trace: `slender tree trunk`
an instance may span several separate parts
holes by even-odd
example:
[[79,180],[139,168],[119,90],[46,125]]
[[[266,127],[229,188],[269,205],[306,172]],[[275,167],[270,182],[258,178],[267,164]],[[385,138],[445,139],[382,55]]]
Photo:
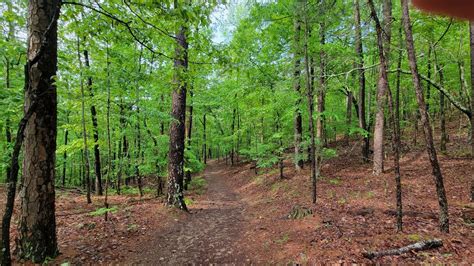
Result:
[[[107,133],[107,142],[108,150],[107,157],[108,155],[107,162],[107,174],[105,182],[105,189],[104,206],[107,210],[109,208],[108,199],[108,189],[110,182],[110,177],[112,174],[112,154],[111,135],[110,125],[111,103],[111,95],[109,65],[110,67],[109,56],[109,47],[107,42],[106,53],[106,62],[107,84],[107,115],[106,119]],[[109,220],[108,219],[108,212],[105,213],[105,221]]]
[[[94,165],[95,175],[95,191],[100,197],[103,193],[102,188],[102,176],[101,169],[100,150],[98,140],[99,142],[98,124],[97,113],[95,105],[92,103],[90,108],[91,110],[91,115],[93,127],[94,149],[94,155],[95,161]],[[87,79],[87,86],[89,90],[89,96],[93,99],[94,95],[93,90],[93,86],[92,77],[89,75]],[[84,53],[85,67],[90,70],[89,55],[87,49],[82,52]]]
[[203,127],[203,148],[202,152],[203,160],[204,164],[207,164],[207,151],[206,153],[207,148],[206,131],[206,114],[204,114],[203,117],[203,123],[202,121]]
[[[48,257],[55,257],[58,253],[56,231],[54,182],[55,178],[55,161],[57,126],[57,95],[54,79],[57,69],[57,23],[61,3],[57,0],[46,1],[30,0],[28,8],[28,61],[25,70],[25,119],[20,126],[16,142],[20,144],[24,136],[23,183],[20,194],[21,200],[17,246],[19,258],[30,260],[36,263],[42,262]],[[18,160],[13,165],[9,186],[15,186],[18,172]],[[7,201],[14,201],[14,187],[9,188]],[[18,159],[20,147],[18,146],[14,151],[12,162]],[[2,230],[9,230],[9,221],[7,226],[3,223]],[[7,208],[5,213],[13,211]]]
[[[187,86],[187,79],[186,74],[188,70],[188,55],[187,28],[182,25],[176,36],[177,46],[176,45],[174,68],[175,68],[173,96],[172,97],[172,110],[171,114],[173,119],[170,126],[170,142],[169,151],[168,174],[168,186],[167,205],[176,207],[183,210],[188,210],[184,201],[183,189],[184,169],[185,125],[186,102]],[[175,8],[177,8],[177,1],[175,0]]]
[[441,92],[439,97],[440,103],[440,129],[441,133],[440,148],[441,153],[446,152],[447,148],[446,149],[447,139],[446,124],[445,105],[445,98],[443,94]]
[[234,145],[235,124],[236,116],[236,110],[234,107],[233,112],[232,121],[231,130],[232,138],[232,142],[231,155],[230,153],[231,159],[231,164],[233,167],[234,163],[234,152],[235,154]]
[[[193,96],[194,96],[193,92],[193,88],[191,86],[190,91],[190,103],[188,109],[189,117],[188,121],[187,136],[187,148],[190,149],[192,148],[192,137],[193,117]],[[190,171],[187,171],[186,174],[184,185],[184,189],[187,190],[188,186],[192,179],[192,175]]]
[[408,0],[401,0],[403,14],[402,19],[404,27],[406,39],[408,56],[414,84],[418,104],[425,136],[427,152],[431,163],[436,186],[440,211],[439,220],[440,231],[445,232],[449,232],[449,223],[448,204],[445,191],[442,173],[440,168],[436,151],[434,146],[431,127],[429,118],[424,100],[423,93],[419,76],[413,38],[410,18],[408,4]]
[[[390,115],[390,119],[392,130],[392,143],[394,155],[394,170],[396,185],[396,194],[397,216],[397,230],[402,232],[402,193],[400,169],[400,165],[399,161],[400,157],[400,137],[398,133],[399,122],[396,118],[393,100],[388,80],[388,62],[386,56],[386,51],[389,51],[384,47],[383,32],[384,32],[377,16],[373,0],[369,0],[369,4],[371,12],[371,15],[376,25],[377,39],[377,43],[381,67],[380,68],[381,78],[378,80],[384,83],[379,85],[386,88],[388,95],[388,99]],[[389,44],[389,42],[385,42],[385,44]]]
[[[136,137],[137,149],[135,165],[135,173],[137,180],[139,191],[140,197],[143,197],[142,179],[140,173],[140,166],[142,162],[142,152],[141,129],[141,125],[140,118],[141,120],[140,111],[140,87],[137,78],[136,87],[136,120],[137,118],[136,127]],[[143,53],[143,47],[141,47],[138,61],[138,65],[137,76],[140,77],[141,68],[141,64]]]
[[[66,175],[67,157],[67,153],[68,152],[64,151],[63,156],[63,166],[62,177],[61,184],[62,182],[62,187],[65,187],[66,179]],[[68,136],[69,132],[68,129],[66,129],[64,135],[64,145],[67,146],[68,144]]]
[[347,97],[346,119],[346,124],[347,128],[346,130],[345,141],[348,146],[350,142],[350,131],[352,123],[352,104],[353,96],[352,91],[349,91]]
[[293,50],[294,55],[293,88],[296,94],[297,98],[295,107],[294,122],[294,157],[295,167],[298,172],[303,168],[303,157],[301,144],[303,127],[302,126],[302,116],[301,105],[302,101],[301,88],[301,50],[300,45],[301,25],[300,14],[301,4],[297,1],[295,5],[296,12],[294,18],[294,45]]
[[[363,46],[362,43],[361,30],[360,7],[359,0],[354,0],[355,24],[355,42],[357,58],[357,62],[359,85],[359,127],[367,132],[368,130],[366,119],[366,86],[364,64]],[[370,144],[368,132],[363,137],[362,155],[364,162],[369,162],[369,148]]]
[[[471,114],[470,118],[471,130],[471,158],[473,158],[474,160],[474,22],[469,23],[470,35],[470,42],[471,70],[471,97],[470,101],[471,107]],[[471,176],[471,201],[474,202],[474,177]]]
[[[400,99],[401,79],[401,74],[398,70],[397,72],[396,81],[396,85],[395,106],[395,116],[397,123],[397,132],[399,137],[401,137],[400,120]],[[399,42],[400,40],[398,55],[397,69],[401,69],[402,65],[403,55],[403,44],[402,25],[400,25],[399,30]]]
[[[474,22],[469,23],[470,35],[470,42],[471,70],[471,97],[470,101],[471,107],[471,114],[470,118],[471,130],[471,157],[474,158]],[[474,180],[472,181],[471,192],[471,198],[474,202]]]
[[[432,65],[432,48],[433,50],[431,43],[429,43],[429,46],[427,60],[427,75],[428,79],[431,79]],[[428,114],[429,114],[430,108],[431,88],[431,83],[429,82],[427,82],[426,86],[426,106]]]
[[310,64],[309,54],[308,50],[310,25],[307,17],[308,15],[305,8],[305,26],[304,37],[305,35],[304,44],[305,72],[306,72],[306,85],[308,102],[310,137],[310,152],[309,156],[311,167],[312,195],[312,201],[314,205],[317,200],[317,164],[318,160],[317,159],[315,137],[316,139],[315,129],[315,125],[313,116],[314,114],[314,94],[313,89],[311,85]]
[[81,99],[81,113],[82,129],[83,141],[85,161],[85,180],[87,192],[87,203],[92,204],[91,197],[90,162],[89,157],[89,153],[87,133],[85,117],[85,97],[83,81],[83,70],[82,61],[80,53],[80,42],[78,37],[77,44],[77,52],[79,64],[80,72],[80,77]]
[[[382,73],[382,68],[380,68],[380,74],[377,89],[377,105],[376,118],[374,132],[374,163],[373,174],[378,175],[384,171],[384,122],[385,124],[384,106],[386,102],[388,80],[388,76]],[[391,31],[392,16],[391,13],[392,7],[391,0],[383,0],[383,13],[384,15],[382,29],[384,34],[383,35],[384,50],[383,52],[386,62],[382,63],[388,67],[389,57],[390,53]],[[372,18],[377,13],[372,12]]]
[[[316,121],[316,137],[322,145],[327,146],[327,139],[325,135],[325,114],[324,116],[325,108],[325,104],[326,82],[326,54],[324,48],[326,41],[326,34],[325,30],[326,26],[323,20],[320,24],[320,29],[319,33],[321,50],[319,54],[320,64],[320,76],[319,80],[320,86],[317,92],[318,98],[317,103],[317,107],[318,115]],[[320,0],[320,4],[324,4],[324,0]],[[316,160],[319,160],[319,157],[315,157]],[[310,89],[314,90],[313,88]],[[310,32],[307,33],[310,34]]]

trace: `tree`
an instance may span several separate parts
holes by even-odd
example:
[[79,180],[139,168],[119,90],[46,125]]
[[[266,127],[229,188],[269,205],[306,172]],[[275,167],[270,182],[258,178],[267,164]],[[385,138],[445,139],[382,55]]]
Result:
[[56,233],[55,204],[55,191],[54,187],[55,173],[55,166],[57,109],[56,88],[54,81],[57,69],[57,22],[62,1],[54,0],[46,2],[37,0],[31,0],[28,7],[28,60],[26,68],[25,97],[25,114],[32,113],[25,128],[23,171],[23,183],[20,194],[21,199],[19,225],[18,251],[21,258],[31,260],[36,263],[44,261],[48,257],[55,257],[58,252]]
[[[469,23],[470,35],[470,43],[471,71],[471,115],[470,119],[471,125],[471,157],[474,158],[474,22]],[[474,180],[471,180],[471,201],[474,201]]]
[[306,86],[307,95],[308,103],[309,125],[310,137],[310,151],[309,158],[311,166],[310,168],[311,170],[312,194],[312,201],[314,205],[317,200],[317,169],[318,155],[316,151],[316,138],[314,118],[314,102],[313,98],[314,96],[313,87],[311,83],[310,61],[310,57],[308,49],[311,25],[308,19],[308,12],[305,7],[304,14],[305,21],[304,40],[304,56],[305,60]]
[[293,50],[294,56],[294,61],[293,88],[297,96],[296,106],[295,110],[294,127],[294,146],[295,166],[297,171],[301,170],[303,166],[303,158],[301,145],[302,137],[302,124],[301,103],[302,102],[301,95],[301,82],[300,78],[301,74],[301,55],[300,40],[301,26],[300,13],[301,5],[299,1],[295,3],[294,28]]
[[429,117],[427,112],[420,80],[418,72],[417,59],[416,57],[411,24],[408,4],[408,0],[401,0],[402,10],[402,20],[404,28],[407,49],[410,67],[416,94],[416,97],[423,126],[427,151],[435,180],[437,194],[440,211],[439,216],[439,223],[440,231],[445,232],[449,232],[449,221],[448,206],[442,173],[440,168],[436,151],[434,146],[433,139]]
[[354,9],[355,31],[355,46],[357,58],[356,65],[358,69],[359,93],[359,110],[358,108],[359,126],[360,128],[365,131],[363,139],[362,154],[363,160],[368,163],[369,157],[370,144],[366,119],[366,83],[364,65],[363,45],[362,43],[361,28],[360,9],[359,0],[354,0]]
[[[168,187],[167,204],[170,206],[175,206],[180,209],[187,210],[183,194],[184,166],[185,127],[187,85],[188,57],[187,28],[185,21],[176,34],[176,43],[174,69],[175,67],[172,109],[172,116],[173,120],[170,126],[170,138],[168,172]],[[175,1],[175,8],[177,8],[177,1]]]
[[[385,122],[384,106],[387,98],[388,75],[382,73],[382,68],[381,66],[379,80],[377,86],[377,107],[374,131],[374,167],[373,171],[376,176],[382,173],[384,169],[384,120]],[[390,51],[391,35],[392,13],[392,5],[391,0],[383,0],[383,15],[384,15],[382,24],[384,45],[385,62],[382,63],[388,66]]]

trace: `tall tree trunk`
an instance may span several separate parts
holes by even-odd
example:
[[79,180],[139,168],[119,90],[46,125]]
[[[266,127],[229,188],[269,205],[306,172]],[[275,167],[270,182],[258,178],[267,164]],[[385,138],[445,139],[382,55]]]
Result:
[[353,96],[352,91],[349,91],[347,95],[347,99],[346,118],[346,124],[347,128],[346,130],[345,141],[348,146],[350,142],[350,131],[352,123],[352,104]]
[[[108,189],[110,182],[110,177],[112,174],[112,154],[111,135],[110,125],[111,103],[111,96],[110,73],[109,68],[110,64],[109,59],[109,45],[107,41],[106,54],[106,60],[107,94],[107,114],[106,118],[107,134],[107,144],[108,148],[107,159],[107,174],[105,182],[105,189],[104,206],[107,210],[109,208],[108,199]],[[109,220],[108,219],[108,214],[106,211],[105,216],[105,221]]]
[[[141,139],[140,108],[140,88],[139,83],[137,78],[136,87],[136,120],[137,118],[136,125],[136,138],[137,150],[135,164],[135,173],[137,180],[139,191],[140,197],[143,197],[142,179],[140,173],[140,166],[142,162],[142,143]],[[141,64],[143,53],[143,47],[141,47],[138,61],[138,65],[137,76],[140,77],[141,68]]]
[[294,55],[293,88],[296,94],[297,98],[295,107],[294,122],[294,157],[295,167],[298,172],[303,168],[303,157],[301,144],[302,140],[302,133],[303,129],[302,124],[302,116],[301,105],[302,101],[301,88],[301,51],[300,44],[301,26],[300,13],[301,3],[298,1],[296,1],[295,8],[296,9],[294,19],[294,45],[293,50]]
[[[400,121],[400,99],[401,79],[401,74],[398,70],[397,72],[396,81],[396,85],[395,106],[395,116],[397,123],[397,130],[398,136],[402,137],[401,136]],[[397,65],[397,69],[401,69],[402,65],[403,55],[403,44],[402,25],[400,25],[399,30],[399,40],[400,44],[399,45],[398,58]]]
[[[187,141],[187,148],[190,149],[192,148],[192,137],[193,117],[193,95],[194,97],[192,85],[189,92],[190,99],[190,103],[188,109],[188,115],[187,132],[187,137],[186,135]],[[192,175],[190,171],[187,171],[186,174],[184,185],[184,189],[187,190],[188,186],[192,179]]]
[[[174,66],[175,70],[174,79],[174,86],[172,100],[172,110],[171,115],[173,119],[170,126],[170,142],[169,151],[168,174],[168,186],[167,205],[176,207],[183,210],[188,210],[184,201],[183,189],[184,169],[185,125],[186,102],[187,86],[187,79],[186,75],[188,68],[188,55],[187,28],[182,25],[176,36],[177,45],[175,51],[175,59]],[[175,8],[177,8],[177,1],[175,0]]]
[[448,136],[447,138],[446,125],[445,105],[445,98],[443,93],[442,95],[441,91],[439,96],[440,104],[440,129],[441,133],[440,146],[440,151],[442,152],[446,152],[447,148],[446,147]]
[[406,39],[407,49],[410,67],[412,74],[418,104],[425,137],[427,151],[432,168],[435,180],[439,206],[440,210],[439,219],[439,224],[441,232],[449,232],[449,223],[448,204],[445,191],[442,173],[438,161],[436,150],[433,141],[432,132],[429,118],[424,100],[423,93],[419,76],[413,38],[408,4],[408,0],[401,0],[402,8],[403,12],[402,19],[404,27]]
[[[231,164],[233,167],[234,163],[234,157],[235,151],[234,147],[235,143],[234,139],[235,129],[236,111],[235,107],[233,110],[232,120],[231,131],[232,137],[232,141],[231,146],[232,144],[231,151],[231,155],[230,153],[231,159]],[[236,96],[235,98],[237,98]]]
[[[385,118],[384,112],[387,93],[388,77],[382,77],[386,74],[382,74],[382,68],[381,66],[379,79],[377,87],[377,105],[376,118],[374,132],[374,155],[373,162],[374,160],[373,174],[378,175],[384,171],[384,128]],[[383,15],[384,15],[382,24],[384,49],[383,53],[385,58],[384,64],[388,67],[391,37],[392,9],[391,0],[383,0]],[[377,14],[372,12],[372,17]]]
[[[471,115],[470,119],[471,127],[471,157],[474,158],[474,22],[469,23],[470,35],[470,42],[471,70],[471,97],[470,101],[471,107]],[[471,187],[471,197],[474,202],[474,181],[473,179],[473,184]]]
[[[432,61],[432,48],[433,50],[431,43],[429,43],[429,46],[427,60],[427,75],[428,79],[431,79]],[[431,88],[431,83],[429,82],[427,82],[426,86],[426,106],[428,114],[429,114],[430,108]]]
[[[364,60],[361,30],[360,7],[359,0],[354,0],[354,4],[355,32],[355,42],[357,58],[357,62],[359,85],[359,127],[367,132],[368,130],[366,119],[366,86],[364,64]],[[369,148],[370,144],[368,131],[363,137],[362,155],[364,162],[369,162]]]
[[[397,216],[397,230],[402,232],[402,193],[400,169],[400,139],[398,127],[399,127],[399,122],[396,117],[392,94],[390,88],[388,80],[388,61],[386,57],[386,52],[388,51],[384,46],[383,29],[377,16],[373,0],[368,0],[372,17],[375,22],[377,35],[377,43],[381,67],[380,70],[381,78],[378,80],[384,83],[382,84],[378,84],[386,88],[388,95],[388,99],[390,115],[390,119],[392,130],[392,143],[394,156],[394,170],[396,185],[396,194]],[[385,44],[389,44],[389,42],[385,42]]]
[[85,95],[83,81],[83,72],[82,61],[80,53],[80,42],[78,37],[77,42],[77,52],[79,64],[80,74],[80,78],[81,100],[81,114],[82,128],[83,142],[85,162],[85,182],[87,190],[87,203],[92,203],[91,198],[91,189],[90,170],[90,166],[89,153],[87,133],[85,117]]
[[[94,165],[95,175],[95,190],[97,194],[101,196],[103,194],[102,187],[101,160],[100,159],[100,150],[98,140],[99,142],[98,124],[97,113],[95,105],[92,103],[90,108],[91,110],[91,115],[93,127],[94,149],[94,155],[95,161]],[[87,85],[91,99],[94,98],[92,77],[89,75],[87,79]],[[83,53],[84,53],[85,67],[90,70],[90,67],[88,50],[84,50]]]
[[202,152],[203,160],[204,164],[207,164],[207,151],[206,153],[207,147],[206,129],[206,113],[204,113],[203,118],[202,125],[203,123],[203,147]]
[[[320,24],[320,32],[319,30],[320,38],[320,43],[321,49],[319,53],[320,65],[320,73],[319,84],[320,86],[317,92],[318,97],[317,102],[317,107],[318,115],[316,121],[316,137],[322,145],[327,146],[327,139],[325,135],[325,114],[324,116],[325,108],[325,104],[326,82],[326,54],[324,48],[326,41],[326,34],[325,30],[326,26],[324,20]],[[320,4],[324,4],[324,0],[320,0]],[[320,158],[315,157],[317,161]]]
[[[470,33],[470,42],[471,70],[471,100],[470,98],[471,110],[470,122],[471,124],[471,158],[473,158],[474,160],[474,22],[469,23]],[[471,201],[473,201],[474,203],[474,177],[471,176]]]
[[308,47],[309,43],[309,36],[310,28],[306,7],[304,16],[305,20],[305,26],[304,37],[305,35],[304,44],[305,72],[306,74],[306,84],[308,104],[309,118],[310,140],[310,152],[309,156],[311,167],[312,195],[312,201],[314,205],[317,200],[317,162],[318,162],[316,150],[315,135],[314,110],[314,94],[313,89],[311,85],[311,81],[310,62]]
[[[63,154],[63,167],[61,183],[62,183],[62,187],[65,187],[66,179],[66,175],[67,157],[67,151],[65,150]],[[67,146],[68,142],[68,136],[69,132],[68,129],[66,129],[64,135],[64,145]]]
[[[25,117],[27,122],[24,128],[23,184],[20,193],[21,198],[19,224],[19,237],[17,241],[18,254],[20,258],[32,261],[36,263],[42,262],[48,257],[55,257],[58,253],[56,230],[55,207],[55,191],[54,187],[55,173],[55,161],[57,126],[57,93],[54,79],[57,69],[57,23],[61,2],[57,0],[46,1],[30,0],[28,8],[28,59],[25,76]],[[18,170],[18,163],[12,167],[12,174],[9,185],[16,185]],[[23,132],[18,131],[16,143],[23,139]],[[18,156],[20,147],[15,152],[14,156]],[[8,229],[4,224],[2,230]],[[9,199],[11,194],[9,189]]]

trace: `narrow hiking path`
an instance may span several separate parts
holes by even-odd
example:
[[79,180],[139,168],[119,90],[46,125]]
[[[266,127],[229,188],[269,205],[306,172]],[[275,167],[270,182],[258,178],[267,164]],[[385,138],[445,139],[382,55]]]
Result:
[[208,184],[207,191],[196,199],[194,203],[189,207],[190,213],[182,220],[175,219],[176,223],[165,230],[151,232],[150,241],[141,245],[142,249],[137,251],[137,255],[132,262],[139,264],[166,264],[170,265],[223,263],[250,262],[250,260],[237,245],[244,233],[245,218],[244,213],[246,206],[232,186],[225,173],[223,166],[211,161],[203,174]]

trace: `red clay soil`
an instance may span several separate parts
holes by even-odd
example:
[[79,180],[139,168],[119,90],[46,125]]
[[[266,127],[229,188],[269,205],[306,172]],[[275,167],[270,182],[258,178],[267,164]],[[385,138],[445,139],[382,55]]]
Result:
[[[102,206],[102,198],[94,197],[94,205],[87,205],[84,195],[72,190],[59,190],[57,198],[57,217],[59,248],[62,254],[51,262],[57,264],[68,262],[74,264],[189,264],[234,263],[243,264],[324,263],[474,263],[474,226],[463,221],[462,212],[469,208],[469,182],[473,177],[474,169],[473,160],[452,156],[440,156],[449,203],[450,219],[450,234],[439,233],[437,219],[438,207],[434,183],[426,154],[421,151],[404,154],[401,162],[402,172],[404,219],[404,233],[395,232],[395,185],[389,158],[386,173],[378,177],[372,176],[370,164],[363,164],[358,156],[358,148],[349,147],[338,151],[339,156],[324,163],[321,177],[318,181],[318,200],[316,205],[311,204],[311,193],[308,168],[297,174],[292,165],[286,161],[285,175],[286,179],[280,180],[276,169],[260,170],[260,174],[256,176],[250,164],[240,163],[235,166],[227,166],[222,162],[213,161],[202,175],[207,181],[207,188],[203,193],[189,192],[186,196],[192,200],[189,214],[164,207],[162,200],[148,196],[143,199],[130,196],[112,196],[110,202],[117,210],[109,215],[109,220],[105,223],[103,215],[93,217],[90,213]],[[440,237],[445,245],[438,249],[381,258],[371,261],[362,257],[363,251],[382,250],[396,248],[422,240]],[[287,219],[289,212],[296,205],[307,207],[313,210],[313,215],[300,219]],[[13,227],[12,232],[15,237],[16,231]]]

